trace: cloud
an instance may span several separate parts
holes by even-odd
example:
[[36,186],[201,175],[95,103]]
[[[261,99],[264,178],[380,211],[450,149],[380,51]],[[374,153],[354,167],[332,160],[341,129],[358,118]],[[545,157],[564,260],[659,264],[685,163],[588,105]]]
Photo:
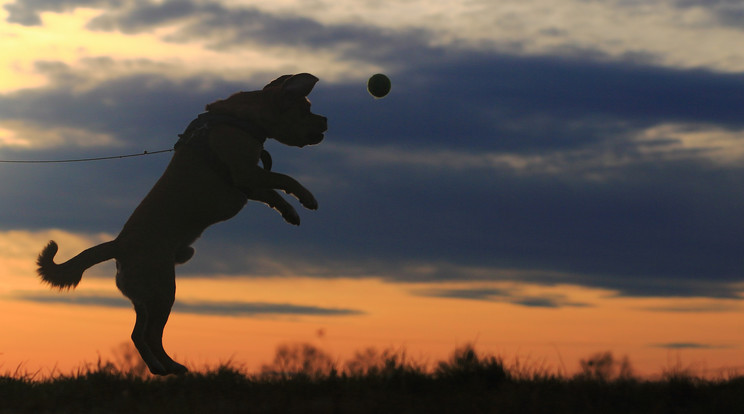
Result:
[[518,290],[484,288],[447,289],[431,288],[433,289],[422,289],[413,291],[414,295],[429,297],[458,299],[508,303],[521,306],[543,308],[583,307],[592,306],[588,304],[571,301],[567,299],[565,295],[554,294],[534,295],[526,294]]
[[744,160],[744,129],[729,129],[712,126],[689,124],[660,124],[643,131],[637,137],[640,152],[652,156],[657,154],[667,158],[708,158],[715,163],[738,163]]
[[[43,247],[52,239],[58,241],[62,246],[59,255],[68,257],[73,252],[78,252],[100,242],[111,239],[111,235],[102,233],[90,234],[73,233],[53,228],[40,231],[14,230],[6,231],[0,231],[0,261],[2,265],[1,272],[2,282],[0,286],[0,297],[13,290],[40,287],[40,282],[36,274],[36,268],[35,259]],[[90,270],[85,276],[94,277],[100,274],[102,267]],[[111,272],[107,276],[111,278]]]
[[97,147],[116,148],[122,144],[107,133],[97,133],[83,128],[67,127],[61,126],[53,129],[39,128],[32,124],[28,124],[24,122],[11,121],[3,123],[4,128],[0,128],[0,148],[13,148],[23,150],[65,146],[78,148]]
[[[676,303],[664,306],[645,307],[643,310],[655,312],[673,312],[692,313],[715,312],[740,312],[741,303],[721,301],[707,301],[702,303],[694,302],[692,303],[688,302]],[[741,297],[735,289],[734,299],[738,302],[741,298]]]
[[56,293],[20,292],[12,292],[9,297],[11,299],[46,304],[63,304],[87,306],[109,307],[118,308],[132,308],[131,304],[126,298],[119,296],[113,296],[102,294],[79,294],[66,292]]
[[394,30],[386,29],[357,21],[352,23],[321,23],[315,19],[292,13],[281,14],[262,10],[257,7],[228,6],[221,3],[187,0],[116,2],[105,0],[79,0],[56,2],[48,1],[18,2],[4,6],[8,12],[7,21],[27,25],[41,25],[40,13],[45,11],[68,12],[78,7],[91,7],[101,9],[101,13],[89,21],[85,28],[94,31],[117,31],[127,34],[149,32],[168,26],[174,28],[162,39],[169,42],[201,42],[211,49],[227,51],[238,48],[273,47],[312,50],[326,50],[363,61],[384,59],[393,53],[401,53],[404,47],[410,58],[422,47],[430,43],[433,33],[426,29],[401,27]]
[[131,3],[128,7],[107,9],[88,23],[86,28],[93,31],[115,31],[127,34],[151,32],[163,27],[170,28],[160,38],[165,42],[182,44],[189,43],[201,45],[209,50],[229,54],[238,51],[260,51],[265,56],[285,57],[289,53],[310,62],[312,55],[317,55],[325,61],[332,60],[339,66],[346,68],[347,74],[337,74],[343,77],[360,75],[359,68],[400,65],[401,58],[405,55],[405,62],[417,61],[422,62],[431,58],[429,51],[437,32],[430,28],[410,27],[385,28],[356,20],[348,22],[324,22],[292,12],[285,13],[263,10],[258,7],[228,6],[219,2],[207,2],[172,0],[158,3],[142,2]]
[[744,29],[744,25],[742,22],[744,18],[744,6],[740,2],[728,0],[671,0],[673,5],[681,9],[688,10],[693,9],[706,12],[713,16],[718,22],[735,28]]
[[[605,288],[626,296],[739,297],[734,285],[742,280],[740,241],[744,226],[744,197],[739,189],[744,171],[738,163],[744,126],[737,105],[744,95],[744,77],[701,70],[676,70],[638,63],[600,62],[587,57],[519,56],[426,46],[414,38],[424,59],[405,62],[405,48],[389,55],[389,62],[402,63],[393,74],[393,92],[383,100],[372,101],[360,80],[321,81],[311,96],[316,111],[329,117],[330,130],[323,145],[298,151],[267,142],[277,169],[303,181],[321,202],[318,212],[300,211],[304,223],[298,228],[286,226],[275,212],[254,202],[232,221],[210,228],[197,244],[197,256],[180,273],[266,274],[274,270],[325,277],[380,277],[393,281],[428,280],[524,280],[542,284],[566,283]],[[2,153],[16,156],[52,158],[110,155],[114,141],[126,152],[167,148],[204,104],[245,88],[259,88],[276,74],[234,82],[213,73],[173,78],[147,61],[128,73],[125,62],[102,58],[73,65],[46,61],[37,66],[51,79],[49,86],[0,95],[0,126],[35,146]],[[0,224],[3,228],[44,228],[63,225],[70,230],[116,232],[165,167],[168,157],[85,165],[33,167],[0,166],[14,180],[1,183]],[[71,127],[92,137],[105,136],[101,146],[75,147]],[[61,136],[55,148],[47,138],[36,140],[24,130],[54,131]],[[90,80],[87,73],[115,73]],[[88,79],[83,89],[74,86],[79,79]]]
[[281,316],[293,315],[312,316],[351,316],[365,314],[362,311],[350,309],[328,308],[313,306],[309,306],[286,304],[262,303],[232,302],[223,303],[219,302],[177,300],[174,306],[174,311],[184,313],[204,314],[228,316],[247,316],[251,317],[264,315]]
[[[692,71],[679,71],[623,64],[599,64],[583,61],[566,61],[555,58],[518,58],[512,56],[461,52],[443,56],[437,65],[419,63],[393,77],[394,93],[371,116],[364,87],[350,82],[321,85],[312,98],[336,115],[334,130],[343,134],[346,143],[384,145],[425,145],[432,150],[457,148],[508,155],[527,154],[549,156],[558,151],[574,151],[573,160],[588,158],[600,151],[619,158],[638,157],[653,147],[656,151],[703,150],[720,147],[719,143],[702,143],[690,140],[679,131],[658,129],[659,125],[683,126],[686,130],[708,126],[724,132],[744,129],[735,104],[744,94],[744,79],[738,76]],[[126,74],[125,70],[133,71],[132,64],[100,58],[84,60],[80,68],[72,68],[60,62],[38,62],[36,67],[53,81],[53,87],[25,91],[0,97],[3,119],[20,120],[30,119],[43,126],[65,125],[114,132],[130,141],[136,137],[151,137],[167,126],[186,122],[207,103],[250,85],[258,88],[277,74],[266,75],[259,81],[227,82],[215,74],[173,79],[163,71]],[[92,74],[119,72],[123,75],[111,78],[96,77]],[[728,139],[732,146],[742,139],[733,133]],[[379,130],[380,118],[394,128]],[[672,142],[697,144],[673,148]],[[416,109],[417,122],[411,122],[412,108]],[[429,50],[432,59],[439,53]],[[136,62],[142,68],[148,62]],[[81,83],[89,86],[79,91]]]
[[388,4],[383,8],[373,2],[359,2],[348,8],[344,3],[323,1],[297,4],[260,4],[248,6],[226,1],[181,0],[120,2],[106,0],[13,1],[5,6],[8,13],[7,21],[27,25],[42,25],[42,12],[66,13],[82,7],[101,11],[86,24],[89,30],[117,31],[126,34],[155,33],[165,41],[197,43],[218,50],[252,49],[297,54],[309,51],[390,67],[393,61],[396,67],[428,58],[426,50],[437,46],[441,54],[447,49],[468,49],[522,55],[557,55],[605,60],[653,63],[669,67],[707,67],[725,71],[740,71],[744,66],[744,56],[731,52],[744,36],[729,29],[740,26],[741,6],[729,1],[706,2],[698,0],[660,0],[643,2],[643,13],[639,13],[637,1],[588,2],[580,0],[566,0],[559,5],[549,0],[535,0],[526,5],[518,0],[505,0],[498,3],[482,1],[443,5],[428,1],[412,1]]
[[157,3],[144,1],[126,4],[119,7],[108,8],[101,14],[91,20],[86,27],[92,30],[119,30],[125,33],[136,33],[142,31],[148,31],[158,26],[189,17],[198,18],[201,10],[215,8],[222,9],[218,4],[204,5],[191,1],[175,1],[171,0]]
[[6,20],[11,23],[16,23],[27,26],[37,26],[42,24],[41,13],[47,11],[56,12],[58,13],[71,11],[79,7],[103,7],[116,4],[117,2],[109,0],[18,0],[14,2],[4,5],[4,7],[8,13]]
[[[203,111],[204,105],[224,96],[214,95],[215,91],[224,90],[226,95],[240,89],[237,84],[222,81],[216,77],[207,77],[184,79],[172,78],[156,73],[138,73],[138,68],[156,65],[145,62],[114,62],[107,58],[85,59],[80,67],[74,69],[61,62],[41,61],[36,64],[38,70],[49,77],[51,83],[49,87],[18,91],[0,96],[0,123],[6,127],[19,124],[31,128],[55,130],[62,128],[73,130],[87,130],[91,134],[104,134],[125,144],[152,145],[160,138],[173,137],[180,133],[191,118]],[[75,135],[62,141],[66,146],[75,142]],[[124,70],[129,65],[128,75],[115,76],[116,72]],[[34,145],[34,137],[19,135]],[[113,78],[103,78],[101,73],[106,73]],[[172,144],[173,138],[160,145]],[[56,132],[64,138],[62,132]]]
[[[314,306],[287,304],[255,302],[223,302],[196,300],[177,300],[173,307],[173,312],[192,314],[243,317],[282,316],[346,316],[363,315],[361,311],[352,309],[326,308]],[[83,294],[67,292],[61,293],[13,292],[9,295],[10,299],[46,304],[59,304],[119,308],[132,308],[131,304],[125,297],[102,294]]]
[[691,342],[673,342],[671,343],[666,343],[654,344],[650,345],[651,347],[668,349],[673,350],[696,349],[704,350],[707,349],[719,349],[732,348],[728,346],[710,344]]
[[[681,159],[668,142],[685,142],[690,127],[661,128],[675,118],[686,120],[684,125],[716,125],[712,131],[733,130],[739,121],[719,98],[722,85],[730,85],[735,96],[740,81],[737,77],[692,71],[674,71],[618,65],[563,63],[546,59],[521,59],[480,56],[478,63],[445,61],[422,72],[417,78],[401,75],[400,90],[372,109],[366,92],[350,83],[321,83],[312,97],[319,113],[329,116],[331,129],[325,144],[297,152],[268,143],[278,170],[297,177],[315,192],[322,206],[318,212],[301,211],[304,225],[290,229],[267,207],[253,203],[238,218],[207,231],[194,263],[179,271],[197,269],[238,274],[255,271],[251,249],[264,249],[268,261],[286,262],[286,250],[298,269],[324,269],[326,278],[360,268],[356,275],[375,273],[395,281],[421,278],[476,277],[467,268],[491,269],[486,278],[503,278],[502,269],[539,269],[530,280],[548,281],[560,273],[566,282],[609,288],[631,295],[731,297],[737,293],[728,287],[741,278],[738,243],[743,225],[738,187],[743,171],[734,164],[711,164],[708,157],[691,152]],[[126,151],[170,147],[176,136],[205,103],[245,87],[210,76],[173,80],[155,73],[116,77],[79,92],[62,83],[0,96],[0,112],[7,121],[29,123],[49,130],[73,125],[114,137]],[[24,172],[2,186],[8,196],[0,200],[2,225],[42,228],[64,224],[71,230],[116,232],[165,167],[168,157],[85,165],[1,169]],[[589,80],[607,77],[620,90],[680,90],[635,112],[627,102],[605,103],[600,115],[591,108],[614,89],[592,90],[599,82],[578,82],[582,75]],[[83,155],[77,147],[62,147],[16,154],[52,158]],[[434,260],[438,271],[427,275],[401,270]],[[60,198],[57,194],[27,188],[55,188],[87,195]],[[716,114],[685,109],[679,100],[696,109],[704,102],[721,110]],[[528,86],[544,71],[548,79],[532,92]],[[555,88],[558,67],[570,85]],[[111,149],[99,148],[84,155],[111,155]],[[722,134],[724,142],[736,143],[738,134]],[[653,142],[658,142],[654,153],[642,153]],[[381,256],[389,266],[368,263]],[[514,118],[500,111],[513,107]],[[549,98],[566,94],[566,102]],[[698,140],[693,149],[708,145]]]

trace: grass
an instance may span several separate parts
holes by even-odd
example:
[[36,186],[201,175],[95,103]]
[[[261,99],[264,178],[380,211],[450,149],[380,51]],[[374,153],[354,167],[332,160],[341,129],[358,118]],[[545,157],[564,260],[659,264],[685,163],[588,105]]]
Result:
[[660,380],[641,380],[628,376],[598,376],[586,371],[572,377],[564,377],[544,371],[507,369],[499,358],[479,355],[470,345],[456,350],[448,360],[428,369],[408,359],[402,351],[384,351],[364,350],[342,368],[331,362],[319,351],[306,352],[308,344],[277,352],[277,358],[258,373],[249,374],[237,367],[226,365],[177,377],[157,378],[141,374],[133,365],[124,369],[108,362],[102,362],[73,374],[41,379],[19,374],[0,376],[0,414],[13,413],[521,413],[716,413],[740,412],[744,406],[744,378],[703,380],[681,372],[670,373]]

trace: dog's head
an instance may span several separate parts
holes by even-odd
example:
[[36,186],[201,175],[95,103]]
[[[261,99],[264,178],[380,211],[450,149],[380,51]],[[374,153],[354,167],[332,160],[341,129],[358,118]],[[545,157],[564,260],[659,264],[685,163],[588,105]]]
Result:
[[320,143],[324,137],[323,132],[327,131],[327,119],[310,111],[311,104],[307,97],[319,79],[308,73],[294,75],[285,75],[278,78],[267,85],[261,91],[241,92],[235,94],[224,100],[217,101],[206,106],[206,110],[226,114],[255,122],[265,130],[269,137],[291,146],[301,147]]

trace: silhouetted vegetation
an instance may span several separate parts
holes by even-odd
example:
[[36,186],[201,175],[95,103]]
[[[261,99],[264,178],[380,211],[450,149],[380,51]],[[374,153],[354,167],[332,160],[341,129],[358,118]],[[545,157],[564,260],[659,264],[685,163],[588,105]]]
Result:
[[621,360],[617,361],[611,352],[596,353],[589,358],[580,360],[581,373],[577,375],[585,379],[598,381],[629,380],[633,379],[633,370],[627,356],[624,356]]
[[598,353],[580,361],[580,373],[570,377],[555,374],[543,369],[526,369],[517,363],[508,368],[500,358],[478,353],[471,344],[456,349],[448,359],[429,367],[408,358],[404,350],[369,348],[358,352],[348,361],[339,364],[325,352],[309,344],[289,344],[278,347],[274,360],[252,375],[230,364],[181,376],[155,377],[145,373],[126,347],[119,349],[114,361],[101,361],[76,373],[45,378],[17,373],[0,376],[0,413],[345,413],[680,413],[740,412],[744,404],[744,379],[735,377],[715,380],[701,380],[682,370],[672,369],[657,380],[643,380],[636,378],[626,357],[617,360],[611,353]]

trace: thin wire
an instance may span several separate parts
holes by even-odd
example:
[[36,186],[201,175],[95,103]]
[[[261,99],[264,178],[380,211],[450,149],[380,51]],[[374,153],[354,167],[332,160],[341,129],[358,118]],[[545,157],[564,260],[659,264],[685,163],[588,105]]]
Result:
[[131,154],[114,156],[100,157],[89,158],[73,159],[51,160],[0,160],[0,163],[17,163],[32,164],[55,163],[67,163],[82,162],[97,161],[115,159],[119,159],[143,156],[146,155],[150,155],[174,151],[174,149],[168,149],[150,152],[146,151],[142,153]]

